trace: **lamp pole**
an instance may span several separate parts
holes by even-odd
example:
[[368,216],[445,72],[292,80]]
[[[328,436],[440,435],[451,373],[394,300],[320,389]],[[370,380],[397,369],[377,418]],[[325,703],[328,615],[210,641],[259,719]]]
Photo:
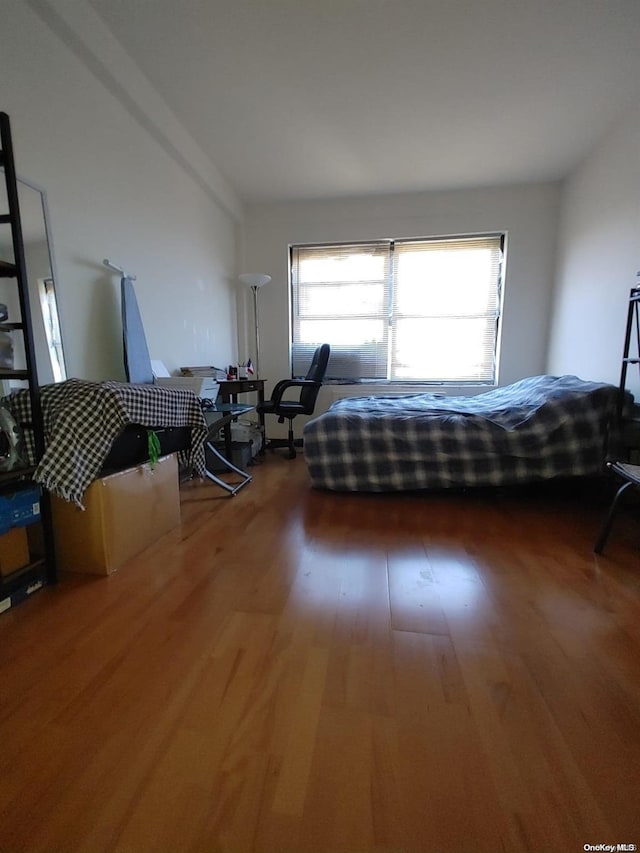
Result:
[[239,275],[239,281],[250,288],[253,294],[254,318],[255,346],[255,354],[256,358],[255,369],[256,377],[260,378],[259,357],[259,330],[258,307],[258,290],[272,280],[270,275],[258,273],[246,273]]
[[259,286],[255,284],[250,286],[253,293],[254,315],[255,348],[256,356],[256,378],[260,378],[259,353],[259,332],[258,309],[258,296]]

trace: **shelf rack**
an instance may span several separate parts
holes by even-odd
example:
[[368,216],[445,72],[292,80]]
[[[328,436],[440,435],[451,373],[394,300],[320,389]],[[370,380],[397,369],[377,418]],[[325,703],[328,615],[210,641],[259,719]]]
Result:
[[[12,138],[9,116],[0,111],[0,164],[6,188],[7,211],[0,211],[0,227],[10,227],[13,252],[13,260],[0,260],[0,279],[15,279],[20,311],[20,321],[0,322],[0,332],[20,333],[23,337],[26,368],[20,369],[0,366],[0,379],[19,379],[27,382],[31,406],[31,423],[27,426],[32,430],[36,465],[43,454],[45,447],[43,419],[33,337],[24,244],[20,214]],[[40,489],[40,512],[38,521],[31,525],[40,535],[30,537],[30,561],[25,565],[7,575],[0,575],[0,613],[20,602],[45,585],[57,581],[52,519],[49,492]],[[33,476],[36,466],[31,465],[0,472],[0,496],[34,487]],[[31,539],[38,542],[34,546]]]

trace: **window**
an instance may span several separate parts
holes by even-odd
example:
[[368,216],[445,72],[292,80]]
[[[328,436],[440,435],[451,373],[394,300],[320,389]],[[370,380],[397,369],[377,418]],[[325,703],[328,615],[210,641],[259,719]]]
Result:
[[384,241],[346,245],[293,246],[291,250],[292,322],[292,375],[304,375],[316,345],[327,341],[332,347],[328,379],[347,381],[436,382],[495,383],[496,359],[501,299],[501,282],[504,235],[490,235],[481,237]]
[[62,341],[54,284],[53,279],[49,278],[40,278],[38,282],[39,295],[47,344],[50,356],[54,382],[60,382],[66,379]]

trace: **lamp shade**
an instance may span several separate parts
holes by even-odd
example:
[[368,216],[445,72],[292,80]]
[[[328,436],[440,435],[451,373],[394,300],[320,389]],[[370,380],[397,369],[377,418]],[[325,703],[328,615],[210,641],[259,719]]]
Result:
[[259,288],[271,281],[271,276],[259,273],[246,273],[238,275],[238,280],[246,286]]

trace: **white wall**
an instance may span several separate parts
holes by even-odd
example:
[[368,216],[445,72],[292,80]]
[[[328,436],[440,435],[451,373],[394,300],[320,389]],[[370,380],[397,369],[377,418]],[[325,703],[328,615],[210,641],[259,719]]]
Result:
[[[62,327],[69,375],[91,379],[124,378],[118,275],[109,274],[101,260],[110,258],[137,276],[136,290],[151,355],[164,361],[171,371],[184,364],[225,364],[236,359],[236,220],[233,194],[218,196],[186,161],[197,162],[186,148],[188,141],[176,131],[169,145],[154,131],[153,116],[135,110],[134,96],[144,85],[93,17],[82,21],[94,26],[103,50],[110,51],[120,86],[115,85],[115,78],[101,77],[99,64],[93,64],[87,46],[65,21],[52,15],[46,0],[3,0],[0,53],[0,108],[11,117],[17,172],[46,189],[53,234]],[[166,114],[158,114],[155,126],[170,126]],[[70,9],[91,14],[79,4],[65,4]],[[147,104],[154,108],[154,97],[146,96]]]
[[[508,248],[502,343],[499,367],[499,383],[506,384],[526,376],[544,372],[554,267],[559,201],[559,186],[554,183],[501,188],[400,195],[395,196],[254,206],[247,209],[243,234],[242,267],[248,271],[267,272],[273,280],[260,291],[261,372],[270,383],[289,374],[289,348],[288,245],[294,243],[304,243],[418,237],[503,231],[508,232]],[[321,411],[337,394],[351,393],[343,386],[323,387],[317,411]],[[245,327],[240,328],[241,347],[251,350],[251,320],[248,335]],[[368,393],[360,386],[356,393]]]
[[600,143],[567,181],[562,198],[559,264],[553,307],[548,364],[549,371],[555,373],[573,373],[590,379],[618,383],[623,346],[629,291],[637,282],[636,274],[640,269],[640,103],[635,103],[619,120]]

